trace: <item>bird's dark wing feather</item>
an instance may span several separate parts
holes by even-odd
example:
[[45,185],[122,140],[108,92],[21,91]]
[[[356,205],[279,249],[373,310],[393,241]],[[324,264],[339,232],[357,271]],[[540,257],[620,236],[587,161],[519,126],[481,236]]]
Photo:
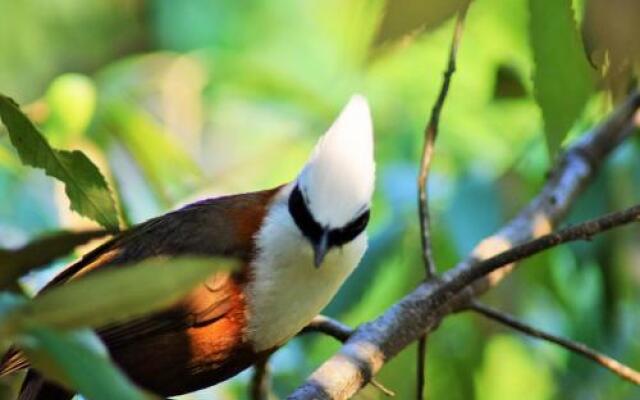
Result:
[[99,329],[98,333],[108,346],[113,349],[119,348],[139,339],[152,335],[156,335],[170,331],[174,331],[191,327],[206,325],[226,315],[231,306],[231,294],[228,289],[228,285],[233,278],[229,273],[217,273],[196,289],[185,299],[181,303],[170,309],[122,323],[112,325]]
[[[195,203],[138,225],[122,233],[90,252],[60,273],[41,290],[46,291],[95,271],[134,263],[150,257],[190,255],[232,257],[247,262],[253,254],[254,248],[253,239],[259,228],[268,206],[279,188],[264,191],[209,199]],[[131,321],[102,328],[97,331],[109,347],[116,347],[129,343],[133,340],[165,331],[203,324],[221,317],[229,310],[228,280],[233,279],[229,274],[216,274],[181,303],[189,306],[180,306]],[[0,376],[28,366],[28,362],[15,348],[6,353],[0,365]]]

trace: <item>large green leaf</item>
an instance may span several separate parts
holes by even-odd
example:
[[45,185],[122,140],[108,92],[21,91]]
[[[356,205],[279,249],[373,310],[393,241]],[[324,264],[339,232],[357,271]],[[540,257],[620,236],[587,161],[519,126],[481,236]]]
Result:
[[63,333],[42,327],[33,327],[20,339],[20,346],[25,352],[30,362],[47,377],[75,390],[89,400],[109,400],[113,399],[132,400],[142,400],[150,397],[134,386],[109,360],[106,350],[95,334],[87,330]]
[[40,324],[55,328],[67,329],[89,327],[98,327],[139,316],[170,305],[182,298],[197,284],[216,272],[231,270],[234,266],[232,261],[224,259],[188,258],[164,259],[159,258],[145,261],[133,266],[120,267],[102,271],[45,292],[26,304],[0,317],[0,335],[14,335],[34,324]]
[[551,156],[555,155],[567,133],[581,113],[591,93],[593,86],[592,73],[578,34],[570,0],[530,0],[530,38],[535,64],[535,71],[533,76],[535,98],[542,112],[547,143]]
[[93,231],[70,232],[64,231],[51,234],[38,238],[22,247],[14,250],[0,249],[0,289],[6,288],[10,286],[19,278],[31,270],[36,268],[45,266],[52,261],[71,252],[74,248],[93,239],[104,236],[107,232],[102,230],[91,230]]
[[88,158],[85,154],[79,151],[70,151],[58,150],[51,147],[43,136],[12,99],[0,94],[0,117],[7,128],[12,143],[17,150],[22,162],[33,167],[42,169],[49,175],[58,179],[64,183],[67,195],[71,203],[71,209],[83,215],[96,221],[109,230],[118,230],[118,218],[115,203],[112,197],[106,181],[98,169]]

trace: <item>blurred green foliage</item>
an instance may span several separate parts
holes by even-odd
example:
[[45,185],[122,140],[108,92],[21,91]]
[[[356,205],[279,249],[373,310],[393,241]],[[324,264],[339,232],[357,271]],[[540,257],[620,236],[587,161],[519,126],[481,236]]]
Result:
[[[326,312],[354,326],[376,316],[422,280],[416,209],[416,174],[424,127],[445,67],[452,27],[453,2],[406,0],[243,1],[187,0],[0,0],[0,92],[17,100],[51,146],[62,151],[80,150],[95,164],[110,185],[116,206],[107,206],[105,225],[136,223],[203,196],[271,187],[294,178],[316,140],[353,92],[363,92],[371,101],[375,127],[378,173],[369,253]],[[435,254],[440,270],[447,269],[515,212],[539,189],[561,142],[574,138],[603,118],[637,71],[636,52],[625,58],[620,43],[628,43],[635,29],[606,30],[608,14],[589,25],[604,2],[593,0],[476,0],[471,4],[458,57],[458,67],[442,118],[431,185]],[[553,332],[581,340],[631,365],[640,366],[640,284],[637,228],[621,230],[592,242],[559,248],[524,262],[522,268],[486,297],[486,301]],[[449,317],[429,339],[427,390],[432,399],[636,399],[640,390],[589,362],[552,346],[521,337],[476,316],[463,314]],[[34,146],[15,149],[0,125],[0,248],[19,249],[41,235],[62,229],[97,228],[96,223],[70,212],[62,184],[21,163],[21,151],[34,152]],[[639,144],[625,143],[574,209],[572,221],[637,202],[640,172]],[[63,372],[63,379],[89,394],[105,382],[78,381],[78,365],[95,365],[109,383],[121,379],[99,360],[100,349],[86,343],[86,332],[75,334],[37,327],[30,343],[46,357],[43,369]],[[274,391],[282,398],[339,347],[330,337],[297,338],[275,355]],[[415,347],[410,347],[382,369],[379,379],[402,399],[414,398]],[[212,389],[185,398],[245,399],[248,376],[244,374]],[[30,274],[21,283],[31,292],[77,254],[49,264],[46,273]],[[0,314],[19,309],[23,302],[7,295],[0,300]],[[617,74],[603,63],[608,53],[625,72]],[[76,358],[77,365],[56,356],[62,345]],[[363,399],[383,398],[379,392],[369,387],[358,396]],[[617,16],[634,5],[615,0]],[[589,66],[580,31],[586,38],[593,67]],[[17,378],[3,381],[14,389]]]

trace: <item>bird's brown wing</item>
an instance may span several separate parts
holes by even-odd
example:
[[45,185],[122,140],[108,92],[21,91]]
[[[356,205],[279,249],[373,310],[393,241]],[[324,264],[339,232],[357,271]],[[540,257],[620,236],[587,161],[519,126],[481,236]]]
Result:
[[102,328],[97,331],[100,336],[111,349],[116,349],[127,346],[136,341],[152,335],[160,335],[166,332],[175,331],[193,327],[202,326],[213,322],[227,314],[232,306],[233,293],[230,291],[229,287],[234,279],[229,273],[217,273],[200,286],[194,289],[188,296],[175,306],[161,312]]
[[[253,239],[259,228],[269,204],[279,188],[269,190],[204,200],[148,221],[126,231],[90,252],[56,276],[41,291],[45,291],[98,270],[121,266],[157,256],[170,256],[191,255],[232,257],[247,263],[254,251]],[[155,314],[99,329],[98,332],[109,348],[126,345],[137,339],[167,331],[205,324],[223,316],[229,311],[232,294],[229,289],[229,281],[243,278],[226,274],[217,274],[192,292],[180,305]],[[22,354],[15,349],[11,349],[4,357],[0,366],[0,376],[27,367],[28,363]]]

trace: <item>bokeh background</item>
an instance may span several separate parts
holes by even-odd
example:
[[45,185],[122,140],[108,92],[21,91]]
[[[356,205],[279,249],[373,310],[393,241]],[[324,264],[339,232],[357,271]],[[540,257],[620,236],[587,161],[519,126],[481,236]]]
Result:
[[[382,23],[390,5],[380,0],[267,1],[163,0],[0,0],[0,91],[17,99],[55,147],[84,150],[109,178],[127,223],[134,224],[200,197],[272,187],[295,177],[312,147],[353,92],[362,92],[370,99],[374,120],[378,173],[368,254],[325,313],[354,326],[378,315],[423,279],[416,205],[416,179],[424,126],[445,68],[452,27],[451,10],[434,8],[426,29],[414,33],[419,0],[404,0],[396,19]],[[431,185],[435,256],[441,271],[450,267],[527,202],[539,189],[550,166],[541,114],[533,95],[534,60],[530,43],[528,0],[477,0],[470,7],[453,84],[442,118]],[[484,299],[544,329],[582,341],[633,366],[640,367],[640,253],[638,228],[627,228],[586,243],[560,247],[530,260]],[[640,399],[640,390],[592,363],[549,344],[526,338],[468,313],[449,317],[429,339],[427,390],[429,399]],[[4,131],[0,130],[0,247],[16,247],[50,230],[91,228],[93,223],[70,212],[62,186],[38,171],[22,166]],[[576,221],[637,202],[640,182],[640,150],[636,139],[623,145],[575,207],[570,219]],[[294,340],[277,354],[272,362],[274,391],[282,398],[339,347],[330,337],[310,336]],[[384,367],[378,379],[404,400],[415,397],[415,349],[413,345]],[[596,82],[569,136],[579,135],[607,115],[620,89]],[[247,373],[215,388],[182,397],[186,399],[246,399]],[[33,289],[72,258],[24,280]],[[585,1],[574,1],[576,20],[583,23]],[[358,396],[362,399],[383,398],[378,391],[369,387]]]

